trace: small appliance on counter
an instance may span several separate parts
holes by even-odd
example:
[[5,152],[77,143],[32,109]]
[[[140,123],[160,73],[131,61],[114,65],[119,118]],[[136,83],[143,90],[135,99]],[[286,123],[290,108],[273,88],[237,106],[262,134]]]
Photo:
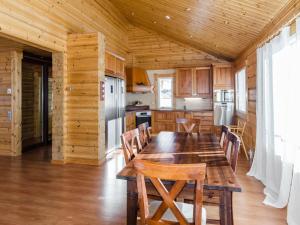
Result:
[[214,90],[214,94],[213,98],[214,104],[214,125],[220,126],[223,125],[231,125],[233,121],[234,111],[234,90]]

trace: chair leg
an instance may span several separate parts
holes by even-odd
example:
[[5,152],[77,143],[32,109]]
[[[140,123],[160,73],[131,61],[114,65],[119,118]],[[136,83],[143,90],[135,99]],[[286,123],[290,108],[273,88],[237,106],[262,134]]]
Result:
[[239,138],[241,139],[242,146],[247,160],[249,160],[249,159],[246,148],[244,143],[243,138]]

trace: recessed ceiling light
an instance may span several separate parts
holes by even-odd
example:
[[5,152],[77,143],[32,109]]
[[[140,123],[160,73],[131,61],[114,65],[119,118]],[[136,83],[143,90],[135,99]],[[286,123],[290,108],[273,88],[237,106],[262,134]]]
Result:
[[167,15],[164,17],[168,20],[170,20],[172,18],[168,15]]
[[191,8],[185,8],[185,11],[191,11]]
[[225,24],[229,24],[229,21],[225,20],[224,23]]
[[156,24],[158,22],[154,20],[153,23],[154,24]]
[[133,12],[131,12],[131,15],[134,16],[136,14]]
[[189,38],[193,38],[193,35],[190,35]]

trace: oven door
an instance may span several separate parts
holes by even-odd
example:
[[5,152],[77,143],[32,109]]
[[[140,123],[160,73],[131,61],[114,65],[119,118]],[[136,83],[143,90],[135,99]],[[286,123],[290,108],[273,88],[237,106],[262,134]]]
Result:
[[143,123],[148,122],[149,126],[151,126],[151,116],[136,116],[136,126],[139,127],[137,126]]

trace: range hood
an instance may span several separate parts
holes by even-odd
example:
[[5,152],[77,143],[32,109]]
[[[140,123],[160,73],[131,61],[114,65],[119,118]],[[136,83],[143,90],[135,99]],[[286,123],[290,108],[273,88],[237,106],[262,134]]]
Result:
[[131,68],[126,68],[126,86],[127,92],[140,93],[153,92],[153,87],[150,82],[147,74],[145,70],[141,68],[133,67]]

